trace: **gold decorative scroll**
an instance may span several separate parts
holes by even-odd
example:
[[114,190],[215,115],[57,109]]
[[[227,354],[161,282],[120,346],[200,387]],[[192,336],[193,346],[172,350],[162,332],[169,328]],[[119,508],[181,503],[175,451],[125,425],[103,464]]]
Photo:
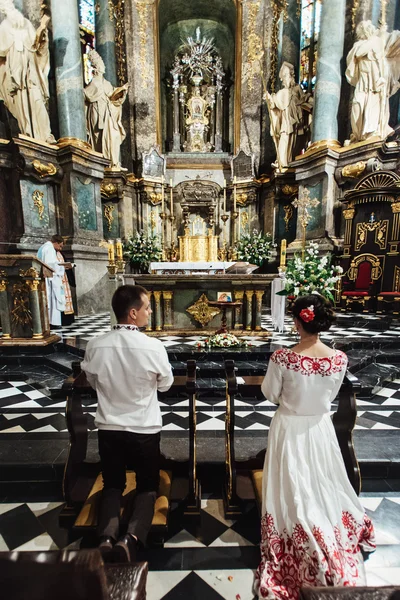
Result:
[[33,267],[31,267],[26,270],[20,269],[19,273],[20,277],[25,278],[39,278],[39,271]]
[[355,209],[353,208],[343,209],[343,215],[346,221],[347,220],[352,220],[354,217],[355,213]]
[[110,20],[115,19],[115,38],[116,52],[117,74],[120,86],[127,82],[126,54],[125,43],[124,12],[125,0],[109,0],[109,12]]
[[368,222],[358,223],[356,230],[356,238],[355,249],[356,251],[360,250],[367,240],[368,231],[369,232],[375,231],[375,243],[378,244],[381,249],[386,249],[387,237],[388,226],[389,220],[384,221]]
[[114,218],[113,213],[115,209],[115,204],[111,204],[107,205],[104,205],[104,217],[107,223],[107,227],[108,231],[111,231],[112,225]]
[[269,82],[271,91],[275,93],[277,74],[278,57],[279,35],[279,22],[281,14],[283,13],[283,18],[285,22],[287,20],[288,12],[287,13],[288,4],[287,0],[272,0],[273,21],[272,24],[272,38],[270,62],[270,75]]
[[145,0],[134,0],[134,1],[138,15],[139,43],[140,41],[139,56],[139,60],[141,75],[141,80],[143,89],[147,89],[149,80],[149,69],[147,52],[148,34],[148,27],[150,19],[148,8],[148,5]]
[[262,40],[256,32],[256,22],[260,7],[260,1],[258,0],[255,2],[248,4],[248,17],[247,40],[248,47],[247,54],[248,63],[247,68],[247,84],[249,91],[253,91],[255,78],[259,73],[260,63],[264,55]]
[[220,309],[214,307],[210,307],[208,303],[208,299],[206,294],[202,294],[200,298],[192,305],[186,310],[192,317],[204,327],[217,315],[220,313]]
[[346,165],[342,170],[342,176],[346,178],[357,178],[365,171],[366,167],[366,163],[363,161],[358,161],[357,163]]
[[149,195],[151,204],[154,206],[161,204],[162,200],[162,194],[160,191],[159,193],[151,192]]
[[247,211],[244,211],[240,213],[240,224],[242,232],[246,232],[248,228],[249,218]]
[[297,194],[298,192],[298,186],[286,184],[281,187],[283,194],[288,196]]
[[35,190],[32,194],[33,203],[38,212],[39,220],[42,220],[43,218],[45,207],[43,201],[44,196],[44,192],[43,192],[39,190]]
[[57,169],[54,164],[50,163],[41,163],[39,160],[35,159],[32,164],[33,167],[35,171],[39,174],[41,178],[54,175],[57,173]]
[[5,271],[0,269],[0,292],[4,292],[7,290],[7,286],[8,282],[6,278],[6,273]]
[[101,193],[102,195],[108,197],[106,198],[110,198],[116,195],[118,191],[118,188],[116,184],[109,182],[111,183],[104,183],[104,181],[101,185]]
[[246,203],[248,199],[248,194],[246,193],[240,193],[236,195],[236,203],[241,206],[244,206]]
[[352,28],[353,32],[355,30],[356,22],[356,18],[359,6],[359,0],[353,0],[353,5],[351,11],[351,16]]
[[400,267],[396,266],[395,266],[394,270],[393,289],[392,291],[399,292],[400,292]]
[[23,326],[28,325],[32,326],[33,321],[31,312],[29,308],[29,290],[28,286],[24,283],[18,283],[13,285],[13,308],[11,312],[12,322],[17,325],[22,325]]

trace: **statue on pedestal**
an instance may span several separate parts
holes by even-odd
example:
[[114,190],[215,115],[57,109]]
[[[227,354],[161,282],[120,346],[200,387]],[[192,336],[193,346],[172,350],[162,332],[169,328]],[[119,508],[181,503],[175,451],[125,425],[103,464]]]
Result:
[[0,0],[0,10],[5,14],[5,18],[0,25],[0,97],[9,111],[17,120],[21,133],[35,139],[55,144],[55,140],[51,132],[49,116],[46,108],[49,96],[48,81],[49,61],[48,33],[47,28],[50,19],[48,15],[43,15],[39,26],[36,32],[33,26],[14,5],[12,0]]
[[347,143],[359,142],[374,136],[384,139],[393,131],[389,124],[389,99],[400,87],[398,81],[400,74],[400,30],[387,33],[385,25],[378,29],[369,21],[363,21],[356,27],[356,35],[357,39],[347,57],[346,79],[355,88],[351,116],[351,134],[350,139]]
[[195,85],[192,96],[189,99],[187,103],[187,108],[189,113],[186,119],[187,141],[184,145],[185,150],[189,152],[206,152],[210,150],[212,146],[211,144],[206,142],[206,136],[209,126],[209,120],[207,116],[208,103],[201,95],[199,85],[201,78],[195,76],[191,78]]
[[91,50],[88,56],[93,68],[94,74],[92,81],[85,88],[86,112],[86,119],[88,134],[88,140],[94,150],[103,154],[110,161],[112,170],[126,170],[121,167],[120,160],[120,147],[126,136],[121,117],[122,113],[122,106],[126,98],[129,84],[127,83],[120,87],[113,87],[111,83],[104,78],[105,68],[103,60],[95,50]]
[[295,81],[294,69],[293,65],[287,62],[283,62],[279,74],[280,79],[283,85],[283,89],[274,94],[266,93],[266,97],[268,104],[271,123],[271,135],[274,141],[277,153],[277,161],[272,166],[276,167],[280,170],[288,167],[289,163],[294,159],[294,153],[297,137],[305,132],[305,122],[303,110],[307,110],[311,113],[311,106],[309,98]]

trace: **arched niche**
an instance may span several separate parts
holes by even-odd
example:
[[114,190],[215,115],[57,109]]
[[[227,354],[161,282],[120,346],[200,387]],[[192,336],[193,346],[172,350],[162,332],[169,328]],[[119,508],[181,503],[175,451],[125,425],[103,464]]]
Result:
[[231,0],[166,0],[158,0],[160,81],[161,134],[163,151],[169,151],[168,142],[171,142],[172,133],[168,128],[171,119],[167,112],[172,109],[169,95],[171,91],[167,84],[171,81],[170,71],[176,55],[183,42],[190,36],[195,37],[196,28],[200,27],[202,37],[213,38],[215,47],[222,60],[224,70],[226,74],[225,81],[226,87],[224,93],[228,96],[227,103],[229,110],[224,116],[224,129],[225,139],[233,149],[234,128],[233,123],[234,117],[235,47],[237,15],[236,2]]

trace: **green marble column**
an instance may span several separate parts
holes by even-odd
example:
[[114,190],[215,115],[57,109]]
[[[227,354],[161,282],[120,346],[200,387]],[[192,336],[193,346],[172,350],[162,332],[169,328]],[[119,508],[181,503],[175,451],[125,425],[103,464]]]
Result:
[[172,307],[173,291],[163,291],[164,314],[164,329],[172,329],[173,325],[172,312]]
[[40,308],[38,288],[39,286],[40,280],[27,280],[25,283],[29,288],[30,312],[31,310],[32,320],[33,338],[43,338],[43,330],[41,320]]
[[317,78],[315,93],[313,120],[312,142],[323,141],[336,141],[338,136],[338,125],[337,118],[341,89],[341,63],[344,44],[346,0],[331,0],[322,4],[320,31],[318,43]]
[[155,307],[155,330],[157,331],[161,331],[162,329],[161,305],[161,291],[154,291]]
[[245,294],[247,302],[246,313],[246,330],[251,330],[252,326],[252,312],[253,314],[252,306],[252,302],[254,291],[255,290],[245,290]]
[[79,28],[78,5],[77,0],[51,0],[52,27],[53,37],[53,53],[55,65],[55,71],[60,138],[73,138],[86,141],[87,137],[84,106],[83,77]]
[[[153,324],[152,326],[153,320],[153,314],[151,314],[149,318],[148,323],[146,327],[146,331],[152,331],[153,329]],[[148,291],[147,293],[149,298],[150,304],[151,304],[153,292],[152,291]]]
[[287,19],[283,21],[281,47],[281,55],[280,65],[285,61],[291,64],[295,67],[296,76],[298,79],[300,60],[300,18],[299,5],[297,0],[288,0],[287,5]]
[[[234,329],[237,330],[242,330],[243,328],[243,304],[235,309],[235,322]],[[244,291],[242,290],[235,290],[234,293],[234,298],[235,302],[241,302],[243,303]]]
[[8,302],[8,298],[7,287],[8,281],[3,277],[0,281],[0,316],[2,328],[2,339],[9,339],[11,336],[11,327],[10,312]]
[[255,322],[255,329],[256,331],[260,331],[262,329],[261,325],[262,307],[262,299],[264,294],[264,290],[256,290],[255,293],[256,297],[256,301]]
[[103,60],[105,65],[105,78],[114,86],[118,85],[116,69],[115,42],[115,29],[114,18],[109,9],[109,0],[97,0],[96,4],[95,21],[96,49]]

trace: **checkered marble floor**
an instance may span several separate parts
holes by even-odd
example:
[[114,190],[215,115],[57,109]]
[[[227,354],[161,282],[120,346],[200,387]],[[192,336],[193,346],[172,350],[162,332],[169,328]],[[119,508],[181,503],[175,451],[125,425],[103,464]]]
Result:
[[[259,562],[260,523],[254,500],[247,498],[244,513],[236,519],[228,520],[224,517],[222,499],[206,495],[202,498],[200,519],[183,515],[182,508],[173,505],[171,512],[169,532],[164,548],[151,548],[143,552],[138,558],[149,562],[149,573],[147,587],[147,600],[177,600],[191,596],[208,600],[253,600],[252,588],[255,570]],[[0,503],[0,550],[46,550],[81,547],[86,544],[82,539],[58,527],[58,517],[62,507],[60,502],[29,502],[23,503]],[[368,586],[400,585],[400,492],[364,493],[361,497],[362,503],[373,520],[377,536],[378,549],[366,563]]]
[[[368,327],[368,321],[380,321],[381,317],[374,315],[367,315],[340,313],[337,324],[331,327],[330,331],[322,333],[321,338],[325,341],[345,340],[354,338],[361,339],[385,338],[393,340],[400,340],[400,321],[383,331]],[[77,318],[73,324],[56,331],[65,341],[69,338],[78,338],[84,342],[103,334],[110,330],[110,320],[109,313],[101,313]],[[292,332],[293,322],[291,317],[285,317],[284,332],[275,332],[269,313],[265,312],[262,317],[262,327],[267,331],[271,332],[272,338],[265,338],[254,336],[241,338],[249,340],[252,345],[259,347],[272,342],[286,346],[297,344],[297,338]],[[172,349],[177,346],[184,344],[194,346],[205,337],[200,335],[180,336],[165,335],[159,337],[166,347]],[[358,326],[350,326],[356,317]],[[359,326],[361,321],[366,321],[366,327]]]
[[[0,381],[0,436],[6,434],[41,433],[46,434],[45,438],[57,437],[58,434],[68,432],[65,417],[65,401],[47,396],[41,391],[22,381]],[[388,383],[370,400],[358,400],[358,413],[356,429],[383,430],[400,429],[400,378]],[[235,402],[235,428],[238,432],[255,431],[267,431],[277,406],[265,399],[243,398]],[[225,398],[201,396],[197,401],[197,430],[203,432],[225,431]],[[163,432],[182,432],[188,430],[189,423],[188,400],[180,398],[169,398],[167,402],[159,402],[163,418]],[[84,399],[83,404],[88,416],[88,430],[96,431],[94,419],[97,404],[91,399]]]

